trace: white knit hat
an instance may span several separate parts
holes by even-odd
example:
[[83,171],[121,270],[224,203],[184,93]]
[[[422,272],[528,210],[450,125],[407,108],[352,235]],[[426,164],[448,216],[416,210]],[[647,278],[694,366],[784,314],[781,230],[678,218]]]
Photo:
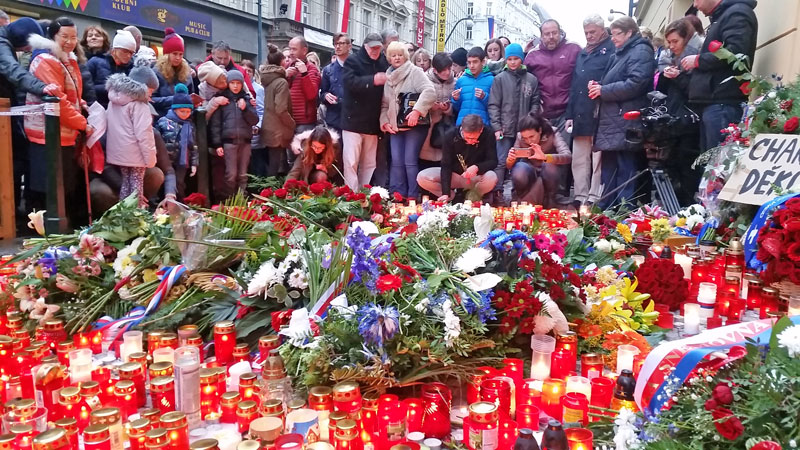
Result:
[[136,52],[136,41],[132,34],[128,31],[122,30],[118,30],[113,40],[112,49],[115,49],[119,48],[126,49],[132,52]]

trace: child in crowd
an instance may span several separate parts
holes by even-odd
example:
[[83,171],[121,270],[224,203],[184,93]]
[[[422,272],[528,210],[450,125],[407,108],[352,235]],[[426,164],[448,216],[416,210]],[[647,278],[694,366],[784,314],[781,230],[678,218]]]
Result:
[[297,157],[287,179],[295,179],[305,181],[310,184],[317,182],[327,181],[333,183],[342,183],[339,169],[336,165],[336,149],[339,139],[339,134],[319,124],[315,129],[296,134],[291,144],[291,149]]
[[119,166],[122,176],[122,182],[120,190],[120,199],[124,199],[134,192],[138,193],[140,207],[146,207],[148,203],[143,194],[143,186],[145,170],[156,165],[156,151],[149,100],[154,90],[158,88],[159,84],[156,74],[147,66],[138,66],[131,70],[129,77],[123,74],[115,74],[109,77],[106,83],[109,101],[107,109],[107,120],[109,125],[106,134],[106,155],[107,163]]
[[463,75],[456,80],[455,89],[452,93],[453,106],[458,112],[456,125],[460,126],[464,117],[471,114],[476,114],[482,118],[484,125],[491,125],[488,113],[488,103],[494,76],[484,64],[486,55],[483,49],[479,47],[474,47],[467,54],[467,69]]
[[171,108],[167,115],[159,119],[156,126],[164,140],[166,148],[176,175],[178,199],[182,201],[185,195],[186,177],[187,169],[190,177],[195,176],[199,160],[198,150],[194,142],[194,132],[191,117],[194,107],[186,86],[181,83],[176,83]]
[[220,93],[227,88],[226,70],[212,61],[208,61],[198,66],[197,71],[200,82],[198,89],[199,95],[202,99],[206,108],[206,117],[209,119],[220,105],[224,104],[225,100]]
[[225,166],[225,181],[222,195],[222,199],[234,194],[237,188],[242,191],[246,190],[247,182],[247,173],[251,152],[252,127],[258,123],[258,116],[248,94],[243,90],[244,84],[244,75],[236,69],[227,72],[227,89],[219,94],[228,100],[227,104],[221,105],[211,119],[209,127],[211,144],[212,148],[216,148],[217,155],[224,158]]

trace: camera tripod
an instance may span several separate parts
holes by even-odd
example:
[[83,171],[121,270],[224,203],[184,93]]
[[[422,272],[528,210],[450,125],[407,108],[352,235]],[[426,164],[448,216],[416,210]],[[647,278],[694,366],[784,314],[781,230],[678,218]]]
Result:
[[681,209],[671,182],[669,176],[659,160],[648,159],[648,167],[640,171],[624,183],[602,196],[599,201],[605,200],[646,174],[650,174],[652,182],[651,194],[651,198],[654,203],[661,206],[671,215],[675,215]]

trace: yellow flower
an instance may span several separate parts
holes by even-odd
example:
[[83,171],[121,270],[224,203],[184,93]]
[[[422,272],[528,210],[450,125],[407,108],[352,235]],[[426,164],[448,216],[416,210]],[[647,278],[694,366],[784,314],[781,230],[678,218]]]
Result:
[[143,275],[143,281],[146,282],[154,281],[158,279],[157,272],[153,269],[144,269],[143,272],[142,277]]
[[682,217],[680,218],[678,218],[676,222],[676,226],[681,227],[686,226],[687,221],[686,218]]
[[632,242],[633,238],[632,233],[628,225],[625,224],[620,222],[619,224],[618,222],[616,229],[618,233],[622,236],[626,243],[628,243]]

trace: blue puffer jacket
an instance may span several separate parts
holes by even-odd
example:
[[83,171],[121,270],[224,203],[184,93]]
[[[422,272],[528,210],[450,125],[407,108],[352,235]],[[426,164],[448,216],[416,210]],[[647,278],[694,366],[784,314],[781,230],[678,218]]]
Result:
[[[485,125],[490,125],[490,121],[488,113],[488,108],[490,91],[494,80],[494,76],[491,72],[488,67],[484,67],[482,72],[476,78],[467,70],[456,82],[454,90],[461,89],[461,93],[458,101],[453,97],[452,104],[454,109],[458,111],[457,126],[459,126],[466,115],[473,114],[477,114],[482,118]],[[482,99],[475,98],[475,88],[483,90],[485,94]]]
[[[109,103],[108,94],[106,87],[106,82],[111,75],[118,73],[122,73],[127,76],[133,67],[132,61],[125,65],[116,65],[113,58],[109,52],[101,57],[94,57],[87,62],[86,66],[91,74],[93,84],[92,88],[94,89],[96,96],[96,100],[106,109]],[[85,90],[91,86],[84,86]]]

